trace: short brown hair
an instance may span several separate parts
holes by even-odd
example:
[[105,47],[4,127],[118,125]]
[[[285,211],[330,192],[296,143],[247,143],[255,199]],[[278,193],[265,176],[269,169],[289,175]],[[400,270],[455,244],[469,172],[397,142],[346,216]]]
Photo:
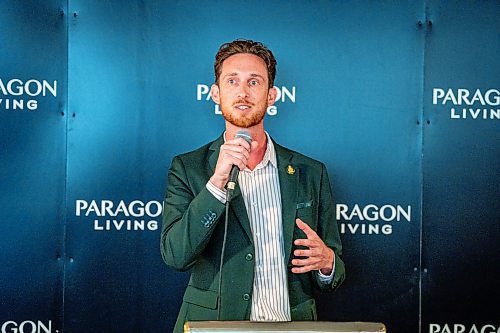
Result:
[[222,44],[219,49],[215,57],[214,69],[215,75],[215,83],[219,85],[219,80],[223,62],[232,55],[243,53],[253,54],[261,58],[265,62],[267,69],[269,85],[269,89],[273,87],[276,73],[276,60],[272,52],[265,46],[262,43],[244,39],[238,39],[231,42]]

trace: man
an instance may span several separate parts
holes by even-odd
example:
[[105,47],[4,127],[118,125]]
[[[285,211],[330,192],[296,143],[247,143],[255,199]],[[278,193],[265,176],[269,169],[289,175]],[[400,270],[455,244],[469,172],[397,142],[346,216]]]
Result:
[[[193,269],[174,331],[181,332],[185,321],[208,320],[242,320],[265,321],[316,320],[316,308],[312,295],[314,286],[324,290],[333,290],[343,281],[345,273],[344,265],[341,259],[341,244],[336,222],[329,180],[324,164],[276,144],[265,131],[263,121],[267,107],[273,104],[276,98],[274,84],[276,61],[271,51],[260,43],[249,40],[235,40],[220,47],[215,60],[215,83],[212,87],[211,97],[220,107],[225,120],[226,130],[218,139],[192,152],[174,157],[169,174],[169,183],[165,200],[161,245],[161,253],[166,264],[178,270]],[[238,184],[229,207],[227,238],[222,270],[222,286],[219,294],[220,260],[224,231],[226,185],[233,165],[239,168]],[[251,143],[235,134],[245,128],[251,136]]]

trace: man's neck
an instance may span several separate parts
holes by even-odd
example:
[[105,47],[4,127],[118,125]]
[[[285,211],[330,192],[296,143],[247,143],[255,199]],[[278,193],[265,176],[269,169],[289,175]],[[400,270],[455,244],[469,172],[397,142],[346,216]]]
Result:
[[267,147],[267,136],[264,129],[262,122],[261,123],[249,128],[242,128],[236,127],[226,122],[226,139],[230,140],[234,138],[236,134],[239,130],[247,130],[250,134],[252,138],[252,141],[256,141],[257,143],[256,147],[252,145],[252,149],[250,155],[247,166],[251,171],[262,161],[266,151]]

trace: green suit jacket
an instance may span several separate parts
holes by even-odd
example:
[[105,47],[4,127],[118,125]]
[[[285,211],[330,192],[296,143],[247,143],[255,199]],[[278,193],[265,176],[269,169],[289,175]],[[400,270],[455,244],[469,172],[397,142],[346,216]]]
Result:
[[[221,297],[220,320],[249,320],[250,314],[252,289],[254,277],[254,245],[244,201],[238,186],[235,190],[235,195],[230,205],[228,230],[223,269],[221,295],[218,294],[219,267],[221,250],[223,241],[225,206],[206,189],[206,184],[214,172],[220,147],[224,142],[222,137],[192,152],[180,155],[174,158],[169,172],[167,193],[164,203],[163,224],[161,236],[161,254],[167,265],[182,271],[192,269],[189,283],[184,295],[183,301],[174,332],[182,332],[183,323],[190,320],[217,320],[218,297]],[[316,309],[313,297],[313,287],[331,291],[339,286],[345,277],[345,267],[340,257],[342,251],[330,185],[325,166],[319,162],[274,143],[277,158],[282,204],[283,233],[288,277],[288,288],[292,320],[316,320]],[[292,240],[307,237],[295,224],[295,218],[300,218],[314,229],[322,239],[335,252],[335,269],[333,281],[326,285],[319,282],[316,271],[298,275],[291,272],[294,245]]]

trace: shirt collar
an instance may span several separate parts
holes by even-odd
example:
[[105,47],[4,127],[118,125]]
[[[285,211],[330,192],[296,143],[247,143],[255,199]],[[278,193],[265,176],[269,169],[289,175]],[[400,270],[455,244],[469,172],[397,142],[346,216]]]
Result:
[[[276,168],[277,168],[277,160],[275,148],[270,136],[266,130],[267,144],[267,145],[265,153],[262,160],[256,167],[254,170],[259,169],[266,166],[269,163]],[[226,133],[224,130],[223,137],[225,143],[226,140]]]

